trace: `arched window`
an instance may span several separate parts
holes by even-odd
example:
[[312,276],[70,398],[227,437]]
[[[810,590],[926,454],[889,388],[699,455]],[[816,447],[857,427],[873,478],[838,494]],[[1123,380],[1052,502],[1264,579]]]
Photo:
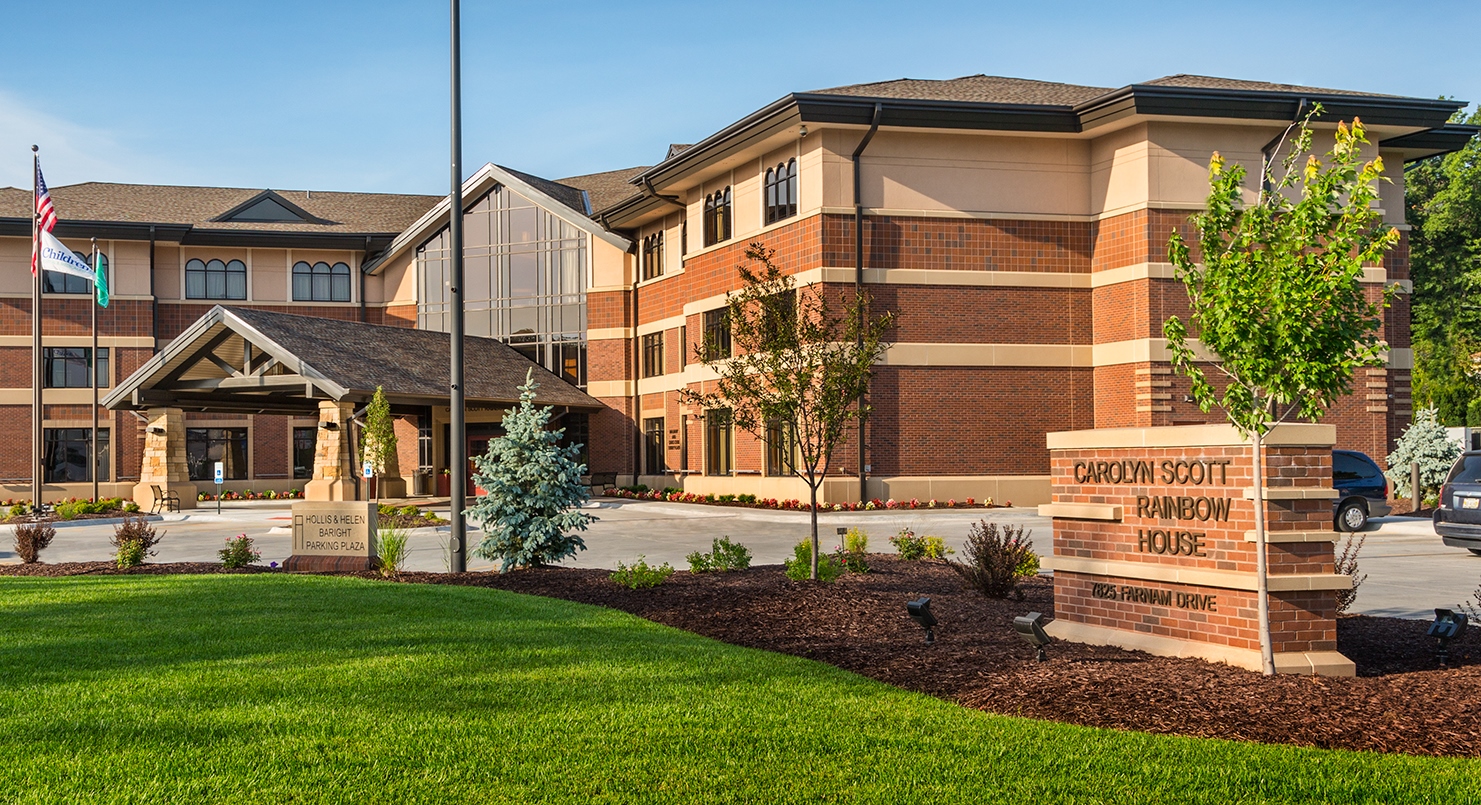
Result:
[[349,302],[351,298],[351,274],[349,266],[343,262],[338,262],[332,265],[322,261],[311,264],[305,261],[298,261],[293,268],[293,301],[316,301]]
[[642,257],[643,262],[642,269],[642,279],[647,280],[662,276],[664,270],[663,263],[663,233],[659,232],[644,238],[643,244]]
[[764,219],[767,224],[795,215],[797,211],[797,162],[795,158],[766,170],[765,177],[765,212]]
[[732,230],[731,225],[732,197],[731,188],[727,186],[723,189],[707,196],[704,209],[704,245],[709,246],[730,239]]
[[198,258],[193,258],[186,262],[186,298],[195,299],[246,300],[246,267],[243,261],[234,259],[227,261],[216,259],[205,261]]
[[[57,272],[43,271],[43,289],[44,293],[67,294],[90,294],[93,289],[93,283],[83,277]],[[91,256],[82,252],[74,250],[73,254],[81,261],[91,266],[92,262]],[[106,277],[109,268],[106,255],[100,251],[98,257]]]

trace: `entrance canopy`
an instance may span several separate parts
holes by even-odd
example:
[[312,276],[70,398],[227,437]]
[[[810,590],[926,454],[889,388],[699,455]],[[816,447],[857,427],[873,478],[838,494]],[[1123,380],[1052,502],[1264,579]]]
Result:
[[[105,397],[102,404],[112,410],[169,407],[192,411],[315,415],[322,401],[364,403],[381,387],[394,408],[448,405],[450,336],[446,333],[274,312],[259,309],[213,307]],[[464,348],[468,406],[482,408],[509,407],[519,400],[519,387],[531,369],[538,384],[536,403],[577,411],[599,411],[601,403],[507,345],[492,339],[467,335]]]

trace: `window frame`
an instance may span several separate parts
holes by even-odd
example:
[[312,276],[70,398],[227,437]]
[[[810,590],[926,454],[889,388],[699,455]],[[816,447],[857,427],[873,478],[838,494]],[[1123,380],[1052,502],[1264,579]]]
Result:
[[[99,484],[111,482],[111,428],[99,427],[98,432],[98,456],[93,456],[91,461],[84,460],[88,471],[82,479],[60,476],[55,473],[54,458],[58,449],[64,450],[62,467],[75,466],[65,461],[66,451],[79,449],[74,447],[57,447],[61,445],[80,445],[84,455],[91,454],[92,429],[88,427],[43,427],[43,456],[42,463],[44,483],[87,483],[92,481],[94,472],[98,475]],[[71,432],[82,434],[74,438],[59,438],[55,435]]]
[[[290,427],[290,446],[291,476],[293,480],[310,480],[314,478],[318,425],[299,425]],[[311,437],[307,449],[309,453],[306,469],[308,474],[299,475],[299,450],[304,449],[299,442],[299,434],[307,430]]]
[[[68,296],[86,295],[94,293],[94,283],[82,277],[66,273],[42,270],[42,294]],[[109,281],[109,287],[111,287],[111,268],[106,252],[100,249],[97,254],[102,261],[105,276]],[[74,255],[95,269],[89,255],[73,249]],[[53,282],[59,282],[63,285],[60,290],[49,286]],[[72,290],[73,283],[77,284],[78,290]]]
[[[246,301],[249,297],[248,271],[245,261],[235,258],[228,260],[213,257],[208,260],[197,257],[191,257],[185,261],[184,299],[220,300],[225,301]],[[219,293],[212,293],[212,278],[219,275],[221,288]],[[234,295],[232,287],[234,278],[240,276],[240,295]],[[192,280],[198,276],[199,289],[193,291]],[[220,268],[212,268],[213,264],[220,264]],[[192,264],[199,264],[198,269]]]
[[648,475],[656,475],[668,473],[664,444],[664,436],[665,420],[663,416],[644,418],[642,430],[644,445],[644,469]]
[[728,306],[702,312],[703,341],[701,345],[706,361],[720,360],[731,357],[732,353],[731,331]]
[[[219,443],[226,447],[239,438],[242,451],[239,471],[236,462],[227,460],[224,451],[222,457],[226,464],[224,476],[225,481],[247,480],[251,478],[251,430],[246,427],[208,427],[185,428],[186,458],[188,476],[190,481],[210,480],[214,478],[214,461],[210,456],[212,443]],[[191,460],[190,449],[192,441],[206,441],[206,455],[200,466],[199,474]],[[242,435],[212,436],[211,433],[221,433],[234,434],[239,431]],[[206,432],[204,437],[192,437],[192,433]]]
[[[337,261],[331,265],[328,261],[321,260],[310,263],[304,260],[295,261],[290,272],[290,291],[293,302],[317,302],[348,303],[354,301],[353,269],[344,261]],[[300,293],[300,278],[306,280],[307,295]],[[322,277],[325,287],[322,293],[320,287]],[[343,280],[343,293],[341,293],[339,280]]]
[[727,186],[705,197],[703,213],[704,246],[708,247],[730,240],[732,236],[733,195],[731,186]]
[[662,230],[644,238],[642,250],[642,262],[641,279],[645,281],[659,278],[664,275],[663,255],[664,241]]
[[731,409],[710,409],[705,412],[705,476],[731,476],[735,475],[734,450],[734,435],[733,420]]
[[[43,389],[91,389],[91,373],[96,369],[99,374],[98,388],[111,388],[111,356],[109,347],[99,347],[96,368],[91,355],[91,347],[43,347]],[[68,365],[76,361],[82,361],[81,373],[84,379],[80,385],[74,385],[67,381],[59,385],[53,383],[53,367],[58,361]],[[63,366],[64,381],[69,380],[72,373],[71,366]],[[74,351],[78,354],[62,355],[54,353],[70,352]]]
[[640,377],[645,378],[660,376],[666,373],[664,349],[664,332],[660,331],[655,333],[647,334],[640,337],[640,349],[642,357]]
[[772,477],[789,477],[795,474],[793,469],[788,467],[788,462],[795,468],[797,461],[797,442],[793,423],[777,419],[767,421],[765,431],[765,475]]
[[767,168],[764,175],[763,210],[763,219],[766,225],[798,215],[798,200],[797,196],[798,178],[797,158],[793,157],[773,167]]

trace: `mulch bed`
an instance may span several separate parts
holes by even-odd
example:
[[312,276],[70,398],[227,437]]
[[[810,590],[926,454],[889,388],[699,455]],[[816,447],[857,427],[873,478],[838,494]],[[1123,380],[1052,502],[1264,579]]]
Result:
[[[1146,732],[1356,750],[1467,757],[1481,757],[1481,645],[1474,634],[1451,649],[1451,668],[1438,669],[1434,642],[1425,637],[1427,622],[1358,616],[1338,620],[1339,649],[1358,664],[1357,679],[1292,676],[1266,678],[1257,673],[1197,660],[1156,657],[1122,649],[1055,642],[1045,663],[1011,631],[1012,618],[1030,611],[1053,614],[1052,585],[1043,578],[1028,582],[1023,601],[989,600],[972,591],[942,562],[904,562],[891,556],[870,556],[871,573],[846,576],[832,584],[790,581],[777,565],[724,574],[677,573],[657,589],[631,590],[610,582],[607,571],[552,568],[509,573],[402,573],[396,581],[482,586],[606,606],[729,643],[807,657],[894,685],[995,713]],[[105,563],[0,567],[0,574],[50,575],[222,571],[218,564],[150,565],[122,572]],[[938,623],[935,645],[924,645],[922,631],[905,616],[905,601],[929,594]]]

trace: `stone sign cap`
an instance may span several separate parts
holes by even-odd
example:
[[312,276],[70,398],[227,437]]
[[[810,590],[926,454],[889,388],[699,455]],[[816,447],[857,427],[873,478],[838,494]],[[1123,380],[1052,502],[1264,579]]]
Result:
[[[1047,448],[1055,450],[1225,446],[1247,446],[1250,441],[1232,426],[1224,424],[1139,428],[1115,428],[1058,432],[1046,434]],[[1267,446],[1332,446],[1336,444],[1336,429],[1333,425],[1302,423],[1283,423],[1272,428],[1261,442]]]

